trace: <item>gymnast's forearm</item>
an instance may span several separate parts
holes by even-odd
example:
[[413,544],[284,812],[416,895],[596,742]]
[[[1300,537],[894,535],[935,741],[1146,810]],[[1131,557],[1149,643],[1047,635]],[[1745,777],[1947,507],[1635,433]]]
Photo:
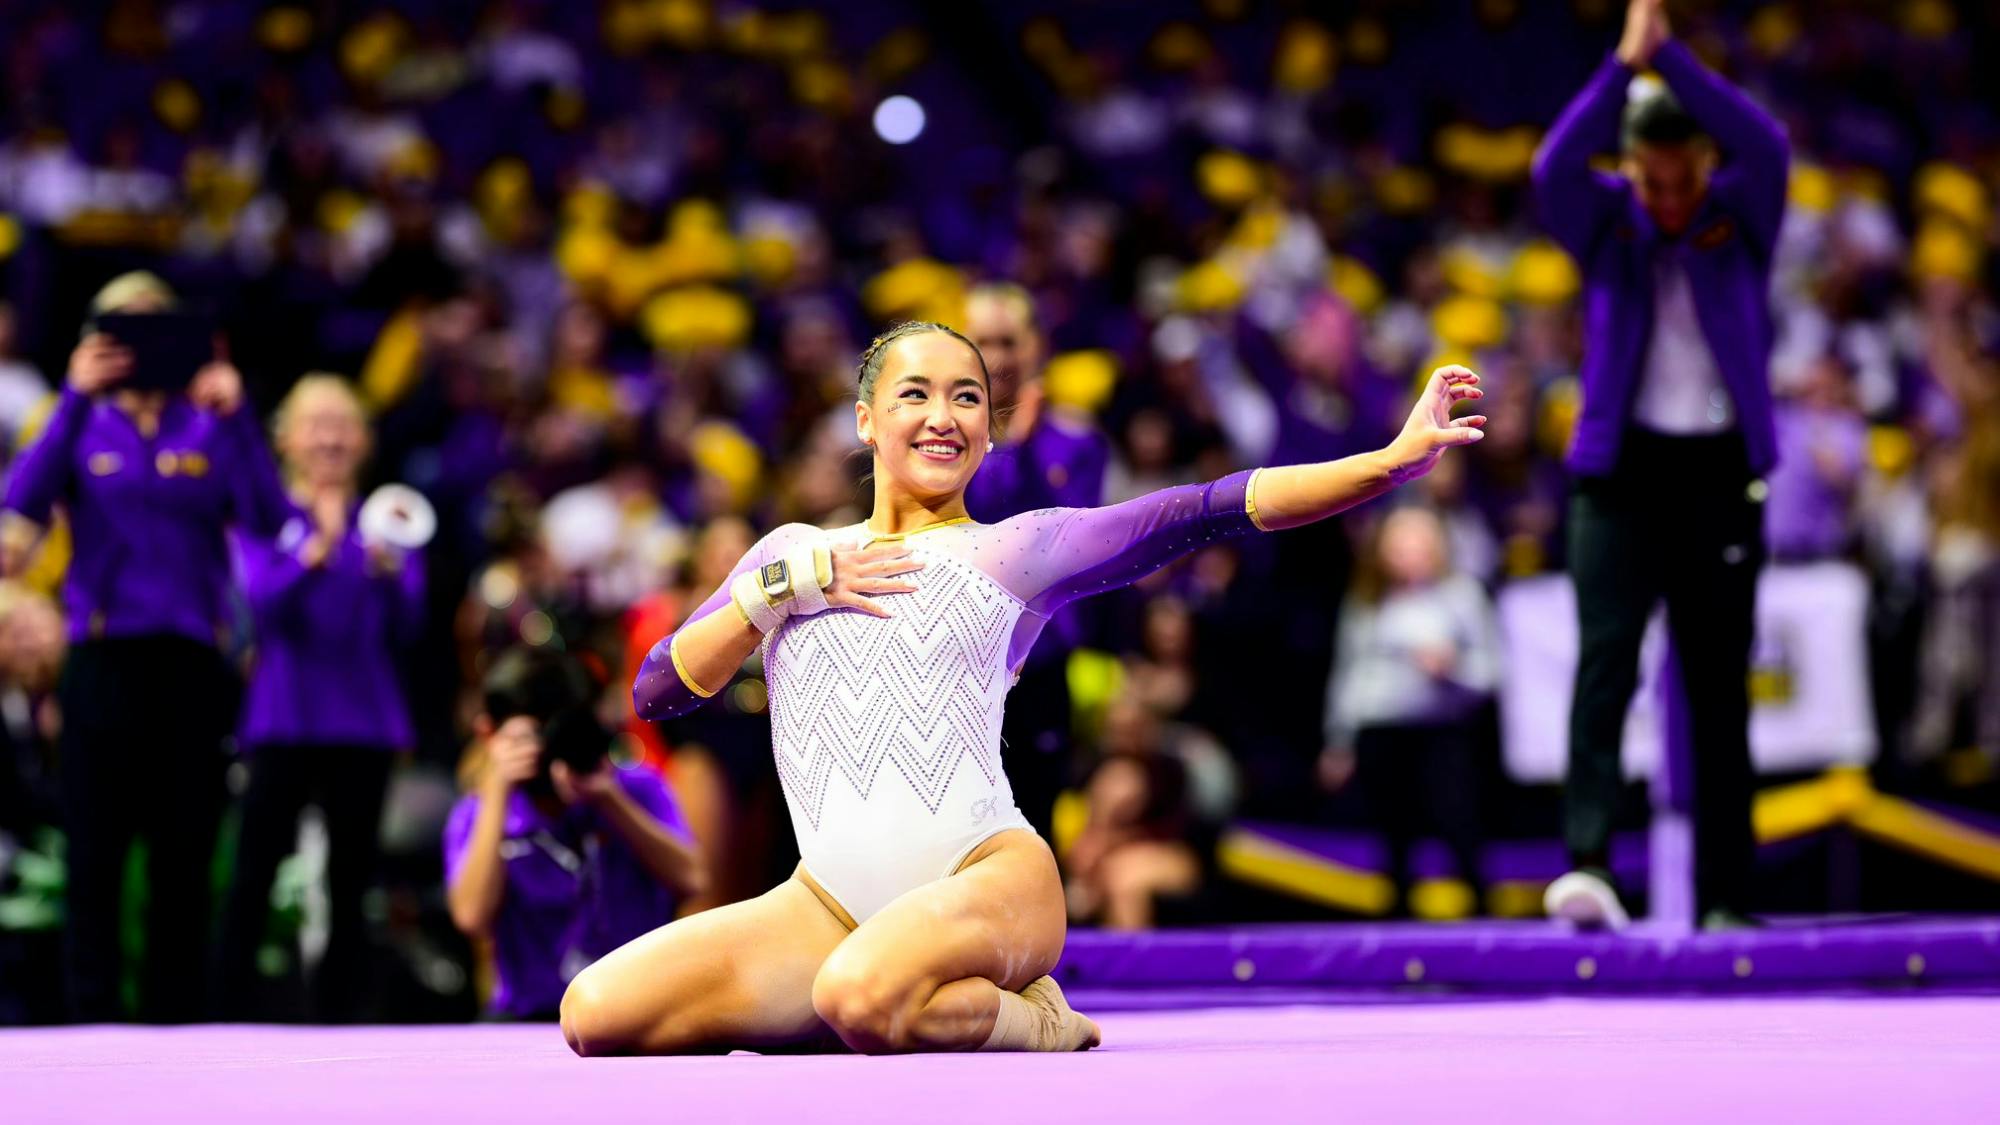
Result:
[[1325,519],[1390,491],[1397,483],[1393,459],[1384,451],[1372,451],[1332,461],[1260,469],[1251,483],[1250,499],[1258,525],[1269,531],[1301,526]]
[[634,707],[641,718],[651,721],[665,720],[693,710],[728,682],[758,645],[763,636],[726,599],[653,646],[634,682]]

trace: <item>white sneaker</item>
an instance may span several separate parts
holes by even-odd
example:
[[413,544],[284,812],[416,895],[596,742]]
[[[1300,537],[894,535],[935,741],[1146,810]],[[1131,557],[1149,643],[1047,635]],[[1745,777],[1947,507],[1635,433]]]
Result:
[[1629,925],[1630,919],[1613,886],[1604,878],[1593,871],[1577,870],[1561,876],[1547,887],[1544,897],[1544,910],[1548,917],[1567,920],[1579,928],[1621,930]]

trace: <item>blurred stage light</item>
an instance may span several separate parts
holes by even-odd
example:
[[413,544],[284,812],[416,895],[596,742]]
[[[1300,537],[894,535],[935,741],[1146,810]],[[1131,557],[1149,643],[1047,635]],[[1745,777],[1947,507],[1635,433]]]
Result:
[[873,116],[873,124],[878,136],[888,143],[899,145],[909,143],[921,135],[926,123],[925,110],[915,99],[904,95],[896,95],[885,99],[877,106]]

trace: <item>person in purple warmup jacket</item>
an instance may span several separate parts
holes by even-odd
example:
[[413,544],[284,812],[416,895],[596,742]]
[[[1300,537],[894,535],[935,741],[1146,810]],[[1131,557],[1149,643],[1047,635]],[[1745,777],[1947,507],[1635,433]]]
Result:
[[275,870],[294,845],[300,814],[308,801],[320,807],[328,831],[329,942],[311,982],[309,1014],[315,1021],[342,1022],[354,1019],[366,997],[364,895],[374,869],[382,804],[394,755],[413,746],[413,729],[397,674],[395,652],[413,643],[424,622],[424,570],[421,555],[365,542],[357,528],[359,475],[371,441],[361,401],[338,375],[313,374],[299,380],[276,413],[275,438],[296,511],[274,538],[239,533],[236,542],[242,585],[252,613],[254,654],[238,738],[250,768],[235,863],[218,949],[215,1014],[224,1019],[258,1015],[256,967]]
[[[59,505],[67,518],[74,549],[62,591],[71,648],[57,693],[64,721],[59,740],[62,815],[68,851],[65,971],[72,1017],[85,1023],[125,1019],[121,997],[120,905],[128,852],[137,836],[146,840],[148,903],[139,1015],[148,1021],[181,1022],[201,1016],[208,959],[209,867],[224,801],[224,739],[234,724],[240,687],[220,648],[230,633],[228,528],[274,535],[290,511],[275,466],[244,396],[239,372],[218,354],[179,392],[120,386],[134,373],[134,352],[92,328],[75,348],[61,395],[40,436],[14,464],[4,507],[44,526]],[[173,290],[151,273],[116,278],[94,298],[90,315],[163,313],[175,307]]]
[[[1619,763],[1623,723],[1636,683],[1640,640],[1653,606],[1664,598],[1689,706],[1693,747],[1696,909],[1709,929],[1741,926],[1753,854],[1747,677],[1758,570],[1765,556],[1762,479],[1777,459],[1768,363],[1774,333],[1768,300],[1772,260],[1787,193],[1788,145],[1780,125],[1672,40],[1662,0],[1631,0],[1622,40],[1551,129],[1533,166],[1536,201],[1545,225],[1578,262],[1585,278],[1583,404],[1568,459],[1574,477],[1569,554],[1580,619],[1580,651],[1571,716],[1565,838],[1574,870],[1551,885],[1544,902],[1550,915],[1615,927],[1628,920],[1609,877],[1606,848],[1622,784]],[[1621,173],[1596,172],[1590,160],[1622,141]],[[1633,77],[1651,66],[1665,85]]]

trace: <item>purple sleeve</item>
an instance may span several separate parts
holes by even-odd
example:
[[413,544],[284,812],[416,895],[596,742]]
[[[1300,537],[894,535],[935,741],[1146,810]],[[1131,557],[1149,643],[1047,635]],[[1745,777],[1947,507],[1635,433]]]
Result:
[[1537,212],[1549,233],[1577,259],[1585,258],[1607,218],[1614,214],[1625,193],[1611,180],[1591,169],[1590,160],[1599,153],[1616,149],[1619,124],[1632,71],[1614,56],[1609,55],[1548,131],[1533,162],[1532,179]]
[[663,777],[644,767],[629,770],[620,770],[617,777],[629,795],[668,832],[686,843],[693,843],[693,837],[669,785]]
[[998,445],[983,457],[977,472],[966,490],[967,507],[975,516],[990,519],[1005,519],[1037,505],[1021,503],[1024,453],[1021,444],[1010,442]]
[[1045,510],[1026,514],[1001,526],[1016,562],[1008,585],[1033,613],[1047,616],[1080,597],[1127,585],[1210,542],[1240,536],[1256,529],[1246,504],[1252,471],[1241,471],[1212,482],[1174,486],[1107,507]]
[[1035,468],[1058,507],[1087,507],[1101,504],[1103,497],[1103,483],[1108,461],[1108,443],[1095,425],[1075,428],[1064,420],[1052,417],[1044,420],[1031,440],[1036,446]]
[[[713,695],[713,690],[701,690],[684,676],[673,660],[672,645],[679,629],[653,645],[634,679],[633,702],[637,716],[648,721],[662,721],[692,711]],[[729,588],[736,578],[781,556],[800,534],[816,530],[802,524],[787,524],[773,530],[749,550],[714,592],[686,618],[681,629],[716,612],[737,612],[730,603]]]
[[4,506],[40,523],[47,524],[53,504],[68,487],[75,447],[89,417],[92,403],[90,399],[65,386],[38,439],[24,451],[15,462],[7,487]]
[[233,474],[235,517],[239,525],[257,535],[275,538],[284,524],[298,512],[286,492],[280,471],[261,430],[254,412],[246,401],[219,422],[236,464]]
[[403,560],[399,572],[381,579],[389,588],[389,622],[391,635],[399,644],[414,645],[421,637],[426,620],[426,576],[425,557],[422,551],[411,551]]
[[1204,339],[1197,361],[1205,368],[1203,375],[1212,382],[1218,378],[1215,368],[1226,366],[1234,359],[1276,403],[1283,404],[1298,377],[1272,332],[1246,313],[1239,313],[1235,318],[1233,339],[1234,346],[1217,336]]
[[244,594],[257,621],[265,623],[285,619],[296,607],[309,571],[292,552],[281,548],[277,542],[244,532],[233,535]]
[[1049,414],[1043,418],[1023,441],[998,446],[985,456],[965,495],[969,513],[983,522],[997,522],[1043,507],[1085,507],[1100,503],[1108,455],[1104,439],[1094,426],[1075,424]]
[[1689,115],[1714,139],[1728,160],[1717,176],[1713,191],[1736,204],[1732,209],[1751,227],[1756,243],[1768,256],[1777,239],[1788,190],[1789,145],[1782,126],[1730,83],[1704,66],[1678,41],[1669,41],[1655,54],[1654,65]]

